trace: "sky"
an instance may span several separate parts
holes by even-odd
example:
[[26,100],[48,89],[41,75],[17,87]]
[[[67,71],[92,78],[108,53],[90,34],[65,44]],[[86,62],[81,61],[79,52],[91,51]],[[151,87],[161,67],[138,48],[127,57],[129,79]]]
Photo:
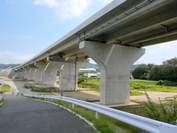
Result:
[[[23,63],[31,58],[49,46],[83,22],[94,14],[112,1],[113,0],[1,0],[0,3],[0,63],[7,64],[15,63],[16,64]],[[177,41],[172,41],[174,42],[170,42],[151,46],[145,47],[146,53],[134,64],[140,64],[144,63],[146,64],[151,63],[159,65],[164,61],[172,58],[177,57],[177,51],[176,53],[177,45],[176,45]],[[90,63],[95,63],[92,59]]]

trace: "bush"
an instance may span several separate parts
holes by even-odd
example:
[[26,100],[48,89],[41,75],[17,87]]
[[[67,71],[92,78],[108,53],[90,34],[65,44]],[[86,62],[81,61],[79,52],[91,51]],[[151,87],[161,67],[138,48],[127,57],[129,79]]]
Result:
[[140,86],[134,86],[134,89],[140,89]]
[[166,80],[160,80],[155,84],[158,85],[171,86],[177,86],[177,83],[175,82],[170,81]]

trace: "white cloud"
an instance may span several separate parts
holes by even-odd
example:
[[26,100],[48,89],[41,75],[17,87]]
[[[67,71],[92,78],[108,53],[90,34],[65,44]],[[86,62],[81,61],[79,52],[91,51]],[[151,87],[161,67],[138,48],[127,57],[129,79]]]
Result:
[[92,0],[64,0],[60,1],[54,0],[35,0],[34,3],[36,5],[44,5],[49,7],[54,8],[55,11],[58,17],[64,19],[69,19],[75,17],[77,17],[83,14],[84,10],[92,3]]
[[37,54],[23,55],[19,55],[13,52],[9,51],[3,51],[5,52],[0,52],[0,56],[3,60],[5,57],[6,60],[10,59],[8,60],[15,59],[13,60],[18,60],[18,62],[25,61],[29,60],[30,59],[36,55]]

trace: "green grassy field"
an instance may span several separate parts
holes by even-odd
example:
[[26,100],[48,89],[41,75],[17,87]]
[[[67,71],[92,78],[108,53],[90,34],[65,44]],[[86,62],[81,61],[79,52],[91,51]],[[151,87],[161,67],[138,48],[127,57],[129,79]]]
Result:
[[9,92],[11,88],[12,87],[7,84],[3,84],[3,85],[0,90],[0,93],[7,92]]
[[156,85],[158,81],[154,81],[142,80],[130,80],[130,90],[135,90],[144,91],[144,88],[146,91],[150,91],[165,92],[177,92],[177,87],[172,86]]
[[[155,85],[159,82],[157,81],[141,80],[130,80],[130,95],[142,95],[142,93],[137,92],[138,91],[145,91],[143,90],[149,91],[166,92],[177,92],[177,86],[171,86],[159,85]],[[100,79],[90,78],[85,78],[82,77],[78,78],[78,87],[81,88],[87,88],[92,91],[100,92]],[[135,92],[134,91],[134,90],[138,90]]]

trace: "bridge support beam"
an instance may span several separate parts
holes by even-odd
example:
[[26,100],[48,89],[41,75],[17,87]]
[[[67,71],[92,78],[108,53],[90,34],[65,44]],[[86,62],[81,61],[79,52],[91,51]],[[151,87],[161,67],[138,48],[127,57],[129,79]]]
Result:
[[52,64],[48,62],[44,63],[42,62],[39,62],[35,63],[35,67],[36,65],[40,70],[41,68],[41,75],[38,76],[42,76],[40,78],[41,81],[42,79],[43,84],[48,85],[52,85],[53,87],[54,83],[55,85],[56,79],[58,68],[56,67]]
[[89,62],[83,61],[85,62],[64,62],[52,61],[48,61],[57,67],[60,72],[60,90],[77,90],[77,77],[79,68],[80,68],[87,64]]
[[131,47],[116,45],[110,45],[102,43],[95,42],[89,41],[84,41],[79,44],[79,48],[86,54],[94,60],[99,65],[101,73],[100,86],[100,103],[105,104],[117,104],[126,103],[130,102],[130,69],[133,63],[137,60],[145,53],[145,49]]
[[24,71],[25,75],[24,73],[24,78],[30,79],[29,78],[29,73],[30,69],[26,67],[23,67],[23,68],[25,72]]
[[43,72],[40,68],[36,68],[34,72],[34,81],[37,82],[41,82],[42,84],[43,80]]
[[36,68],[27,67],[29,68],[28,76],[28,80],[34,80],[35,78],[35,72]]

